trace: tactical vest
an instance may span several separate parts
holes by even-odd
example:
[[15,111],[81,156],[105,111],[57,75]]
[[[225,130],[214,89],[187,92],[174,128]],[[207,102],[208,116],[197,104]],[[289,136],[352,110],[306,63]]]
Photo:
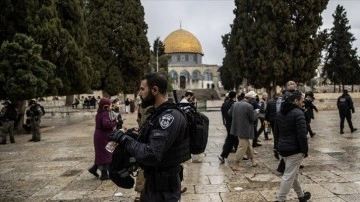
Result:
[[[164,155],[162,161],[158,163],[157,167],[170,167],[177,166],[191,158],[190,149],[190,139],[191,138],[187,137],[182,138],[179,135],[169,149]],[[139,137],[138,141],[143,143],[147,143],[149,139],[150,132],[153,128],[158,120],[160,115],[165,111],[168,110],[174,110],[174,108],[169,105],[164,105],[166,106],[163,106],[159,109],[154,110],[147,118],[140,130],[140,134],[145,134],[140,136]],[[178,110],[182,113],[183,113],[179,108]]]

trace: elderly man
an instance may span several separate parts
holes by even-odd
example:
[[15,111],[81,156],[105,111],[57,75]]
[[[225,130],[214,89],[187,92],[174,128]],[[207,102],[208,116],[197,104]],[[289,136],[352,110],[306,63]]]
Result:
[[235,136],[239,138],[239,147],[236,153],[236,165],[233,166],[232,169],[237,171],[241,171],[242,167],[240,166],[240,162],[245,154],[251,161],[253,166],[257,166],[253,153],[253,149],[250,141],[254,138],[255,133],[254,128],[254,122],[257,118],[258,111],[255,111],[253,107],[250,103],[255,99],[256,95],[256,94],[253,90],[246,94],[244,99],[232,105],[227,114],[232,117],[232,121],[230,134]]

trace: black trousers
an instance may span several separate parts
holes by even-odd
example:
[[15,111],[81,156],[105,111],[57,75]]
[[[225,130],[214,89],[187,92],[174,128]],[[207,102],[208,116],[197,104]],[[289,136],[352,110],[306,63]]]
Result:
[[343,132],[344,127],[344,123],[345,119],[346,119],[351,130],[352,132],[354,128],[353,127],[352,120],[351,111],[339,111],[340,117],[340,131]]
[[278,150],[278,143],[279,137],[275,130],[273,129],[275,129],[274,125],[275,127],[275,123],[274,121],[270,121],[270,124],[273,135],[273,141],[274,143],[273,148],[274,150]]
[[226,127],[227,131],[227,136],[224,143],[223,148],[221,155],[223,158],[227,158],[231,151],[233,147],[236,149],[237,149],[239,142],[238,137],[230,134],[230,127]]
[[157,179],[154,174],[149,175],[146,170],[144,171],[145,183],[144,187],[142,190],[140,196],[140,201],[143,202],[177,202],[180,200],[181,196],[181,181],[179,171],[178,169],[176,173],[170,173],[163,178]]
[[233,147],[236,150],[239,145],[239,138],[236,136],[230,134],[230,132],[231,126],[225,126],[226,128],[227,133],[224,145],[223,146],[223,151],[222,151],[220,156],[227,158],[229,155]]

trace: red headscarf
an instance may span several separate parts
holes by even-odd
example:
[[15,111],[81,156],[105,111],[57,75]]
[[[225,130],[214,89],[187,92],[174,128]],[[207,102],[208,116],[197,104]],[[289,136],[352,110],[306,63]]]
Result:
[[104,110],[104,107],[108,106],[109,108],[111,104],[111,101],[107,98],[101,98],[99,102],[98,112]]

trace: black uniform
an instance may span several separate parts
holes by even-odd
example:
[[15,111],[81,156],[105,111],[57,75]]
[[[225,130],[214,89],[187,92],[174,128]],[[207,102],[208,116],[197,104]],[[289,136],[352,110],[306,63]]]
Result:
[[351,116],[351,112],[354,113],[355,113],[355,111],[352,100],[350,96],[346,90],[344,90],[344,93],[338,98],[337,102],[337,106],[339,111],[340,119],[340,133],[343,134],[344,125],[345,117],[351,130],[352,133],[358,129],[354,128],[352,123]]
[[166,102],[151,112],[143,125],[140,129],[138,140],[132,139],[125,142],[125,147],[129,154],[135,157],[136,161],[140,164],[144,171],[145,181],[145,186],[141,193],[140,200],[143,201],[167,201],[180,201],[180,194],[182,171],[180,164],[190,158],[190,144],[189,139],[186,135],[187,121],[183,113],[179,110],[174,108],[175,104]]
[[313,137],[315,134],[312,130],[310,125],[311,121],[311,119],[314,119],[314,109],[317,113],[318,111],[317,107],[313,104],[313,101],[307,98],[304,101],[304,109],[307,126],[308,131],[311,137]]
[[231,135],[230,132],[232,120],[232,117],[227,114],[228,110],[231,108],[235,101],[231,99],[229,99],[222,105],[221,110],[224,124],[226,128],[227,134],[227,138],[226,136],[225,142],[223,146],[223,150],[220,156],[224,158],[227,158],[232,149],[233,148],[237,149],[239,142],[237,136]]

